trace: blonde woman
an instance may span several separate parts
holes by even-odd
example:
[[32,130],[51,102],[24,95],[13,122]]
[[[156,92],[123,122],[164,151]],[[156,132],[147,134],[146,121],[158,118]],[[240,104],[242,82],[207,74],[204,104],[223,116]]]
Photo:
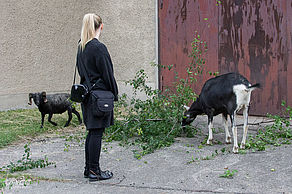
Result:
[[[113,66],[109,53],[105,45],[98,40],[103,29],[103,25],[101,17],[95,14],[89,13],[84,16],[81,33],[81,39],[78,46],[77,61],[77,66],[80,77],[81,83],[85,85],[89,88],[94,85],[93,89],[112,91],[116,102],[118,98],[118,88],[114,77]],[[88,134],[85,143],[85,166],[84,177],[92,181],[104,180],[112,178],[113,173],[109,171],[102,171],[100,168],[99,163],[101,148],[102,136],[105,129],[106,128],[113,124],[113,112],[101,117],[96,117],[93,113],[93,108],[91,99],[89,96],[81,105],[85,125],[88,131]],[[90,81],[90,87],[86,79],[86,72]]]

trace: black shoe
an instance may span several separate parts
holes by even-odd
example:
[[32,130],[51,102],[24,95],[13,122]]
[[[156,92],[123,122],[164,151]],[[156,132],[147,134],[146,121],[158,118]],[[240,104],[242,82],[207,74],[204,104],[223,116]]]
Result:
[[93,170],[89,170],[89,176],[88,174],[89,181],[94,181],[105,180],[109,179],[113,177],[113,173],[109,171]]
[[85,166],[84,174],[84,178],[89,178],[89,168],[86,168]]

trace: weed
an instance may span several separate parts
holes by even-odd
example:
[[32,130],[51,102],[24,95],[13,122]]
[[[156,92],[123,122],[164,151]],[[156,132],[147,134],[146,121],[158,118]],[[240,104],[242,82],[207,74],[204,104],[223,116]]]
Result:
[[84,144],[84,140],[85,140],[87,135],[87,131],[83,132],[80,132],[73,134],[70,135],[65,137],[65,141],[68,142],[75,142],[79,144],[79,146],[83,146]]
[[64,148],[65,146],[64,151],[66,152],[70,151],[69,150],[70,145],[66,143],[64,143]]
[[201,158],[203,160],[210,160],[211,158],[211,156],[206,156]]
[[189,164],[193,163],[198,160],[200,159],[196,158],[196,160],[193,155],[191,159],[191,160],[186,163]]
[[[34,182],[38,181],[38,179],[37,178],[33,178],[29,175],[16,175],[10,174],[19,171],[24,171],[28,169],[39,168],[44,168],[50,165],[56,164],[53,162],[49,162],[47,156],[46,158],[46,155],[44,159],[33,160],[29,157],[31,157],[29,144],[25,144],[24,147],[24,153],[21,159],[17,161],[17,163],[10,162],[10,164],[6,166],[1,167],[0,170],[0,191],[2,191],[5,187],[9,186],[9,190],[15,184],[20,184],[25,186]],[[11,180],[9,180],[9,184],[7,183],[9,178],[10,179],[13,178],[15,179]]]
[[142,153],[137,152],[137,150],[133,150],[134,156],[135,158],[139,160],[142,159]]
[[225,153],[226,152],[226,148],[224,146],[221,150],[222,153]]
[[28,169],[39,168],[43,168],[56,163],[50,162],[49,162],[47,157],[45,156],[43,159],[33,160],[30,158],[30,148],[28,144],[25,144],[24,147],[25,150],[21,160],[18,160],[17,163],[10,162],[10,164],[6,166],[1,167],[1,169],[0,169],[2,173],[8,172],[11,173],[19,171],[24,171]]
[[219,177],[224,178],[233,178],[234,174],[238,172],[238,170],[231,170],[227,169],[224,173],[224,174],[219,175]]
[[186,144],[186,147],[195,147],[195,145],[193,144]]
[[5,187],[6,187],[6,178],[0,178],[0,189],[1,189]]
[[223,1],[217,0],[216,1],[216,6],[219,6],[222,2]]
[[292,133],[291,126],[292,113],[292,109],[290,106],[286,106],[286,102],[282,102],[282,105],[288,114],[288,118],[281,117],[277,115],[269,115],[267,116],[275,120],[273,124],[260,129],[254,137],[250,137],[246,145],[246,148],[250,149],[254,152],[255,150],[259,151],[263,151],[266,150],[267,146],[271,145],[275,146],[279,146],[283,144],[291,144]]
[[70,147],[70,144],[67,142],[74,142],[78,143],[79,146],[83,146],[87,135],[87,131],[83,132],[83,131],[79,132],[78,132],[74,134],[70,134],[69,136],[63,136],[61,137],[65,138],[64,149],[65,152],[68,152]]
[[217,150],[215,150],[215,152],[210,155],[206,156],[201,158],[201,160],[209,160],[214,159],[217,155],[218,157],[218,153],[219,154]]
[[242,150],[240,149],[238,153],[241,154],[246,154],[248,152],[246,150]]

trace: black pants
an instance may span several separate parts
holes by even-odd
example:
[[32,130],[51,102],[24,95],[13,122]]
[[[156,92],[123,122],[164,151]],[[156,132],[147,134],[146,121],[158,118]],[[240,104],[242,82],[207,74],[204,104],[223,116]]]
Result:
[[90,129],[88,130],[88,134],[86,138],[85,145],[85,163],[87,168],[95,168],[93,169],[99,168],[99,162],[101,150],[102,136],[105,129],[103,128],[99,128],[95,129]]

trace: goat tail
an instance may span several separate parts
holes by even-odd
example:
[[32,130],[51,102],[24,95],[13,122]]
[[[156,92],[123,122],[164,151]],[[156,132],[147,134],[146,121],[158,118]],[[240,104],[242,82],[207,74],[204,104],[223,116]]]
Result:
[[258,83],[255,84],[250,86],[247,88],[253,89],[257,88],[261,88],[261,85]]

